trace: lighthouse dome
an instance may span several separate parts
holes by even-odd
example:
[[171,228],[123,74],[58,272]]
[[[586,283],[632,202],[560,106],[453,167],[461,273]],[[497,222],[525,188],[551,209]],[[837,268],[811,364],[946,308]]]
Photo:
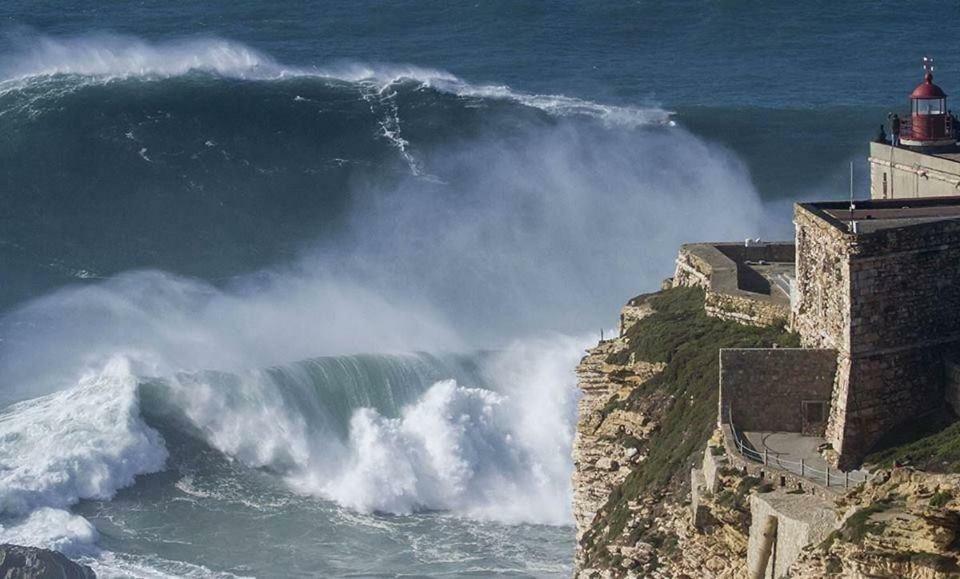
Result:
[[928,99],[945,98],[947,95],[939,86],[933,83],[933,73],[927,72],[924,77],[924,81],[914,89],[910,96],[911,99]]

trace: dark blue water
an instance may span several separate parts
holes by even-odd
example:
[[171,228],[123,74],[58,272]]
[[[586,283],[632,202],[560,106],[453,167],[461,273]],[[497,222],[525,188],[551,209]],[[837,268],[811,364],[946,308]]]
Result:
[[855,163],[857,194],[865,194],[867,141],[921,78],[920,57],[937,57],[936,81],[952,94],[960,69],[950,50],[958,8],[935,3],[624,2],[599,5],[552,2],[306,2],[88,3],[10,1],[0,6],[0,340],[0,472],[0,539],[49,546],[90,562],[106,575],[396,576],[569,575],[573,546],[569,480],[575,396],[572,367],[598,327],[611,325],[621,302],[670,274],[677,245],[696,239],[788,238],[791,201],[846,196],[849,163]]

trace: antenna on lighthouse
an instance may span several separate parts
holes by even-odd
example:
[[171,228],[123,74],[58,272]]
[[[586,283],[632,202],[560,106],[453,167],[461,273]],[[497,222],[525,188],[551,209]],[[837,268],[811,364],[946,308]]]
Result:
[[934,60],[932,57],[928,57],[924,56],[922,60],[923,64],[923,70],[927,73],[933,74],[934,66]]

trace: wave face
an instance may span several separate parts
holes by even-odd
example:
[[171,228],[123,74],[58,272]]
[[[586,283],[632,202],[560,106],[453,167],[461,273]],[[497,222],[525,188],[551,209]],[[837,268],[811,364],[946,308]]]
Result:
[[[562,95],[522,93],[505,86],[472,84],[448,72],[396,65],[288,66],[242,44],[217,38],[159,43],[114,35],[38,40],[0,60],[0,161],[6,169],[0,204],[14,215],[0,235],[0,273],[5,311],[0,325],[0,440],[0,538],[62,549],[112,575],[284,574],[302,569],[269,570],[236,544],[259,544],[278,557],[298,544],[325,574],[405,569],[412,573],[568,573],[568,533],[570,458],[574,411],[574,367],[592,330],[632,292],[654,287],[668,273],[676,245],[691,238],[736,238],[751,235],[762,215],[749,177],[736,157],[674,125],[661,108],[613,106]],[[263,535],[244,535],[243,516],[283,520]],[[359,544],[373,545],[382,555],[331,560]],[[191,545],[200,536],[212,546],[201,554],[169,545]],[[210,536],[209,527],[231,529],[225,536]]]
[[[102,502],[92,513],[80,512],[101,524],[117,492],[133,483],[134,476],[162,471],[178,473],[174,495],[212,503],[225,500],[224,489],[241,485],[230,472],[216,472],[212,486],[197,488],[191,464],[207,463],[208,448],[248,468],[264,469],[284,481],[298,495],[327,499],[356,512],[408,515],[424,511],[446,511],[475,520],[563,525],[569,521],[569,458],[575,402],[571,368],[581,353],[583,339],[560,338],[515,344],[501,352],[471,355],[367,355],[318,358],[257,371],[180,373],[167,378],[136,379],[130,361],[119,357],[70,388],[6,408],[0,415],[0,437],[7,441],[0,456],[0,540],[53,548],[93,564],[101,574],[122,576],[164,573],[209,576],[209,568],[185,569],[176,560],[142,561],[122,556],[132,545],[108,536],[103,552],[98,531],[87,519],[66,510],[82,499]],[[238,494],[246,509],[260,509],[255,502],[272,492],[260,480]],[[137,494],[138,511],[167,513],[168,495],[153,504],[146,489]],[[310,524],[334,527],[342,515],[323,511]],[[129,518],[129,512],[108,513],[108,526]],[[121,536],[137,536],[136,521],[126,521]],[[199,443],[175,443],[170,451],[165,436],[177,440],[185,436]],[[203,531],[181,521],[175,524],[198,535]],[[289,509],[290,498],[282,497],[277,504]],[[140,483],[148,489],[160,483]]]

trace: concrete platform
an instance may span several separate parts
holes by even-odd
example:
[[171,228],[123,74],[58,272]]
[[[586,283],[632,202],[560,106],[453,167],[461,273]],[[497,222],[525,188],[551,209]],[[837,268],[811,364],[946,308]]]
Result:
[[[822,437],[805,436],[795,432],[742,432],[744,442],[748,444],[762,456],[766,450],[768,463],[811,480],[822,485],[826,485],[828,464],[818,451],[818,447],[826,442]],[[869,473],[863,470],[852,471],[848,474],[830,467],[830,487],[842,487],[847,484],[861,483]]]

